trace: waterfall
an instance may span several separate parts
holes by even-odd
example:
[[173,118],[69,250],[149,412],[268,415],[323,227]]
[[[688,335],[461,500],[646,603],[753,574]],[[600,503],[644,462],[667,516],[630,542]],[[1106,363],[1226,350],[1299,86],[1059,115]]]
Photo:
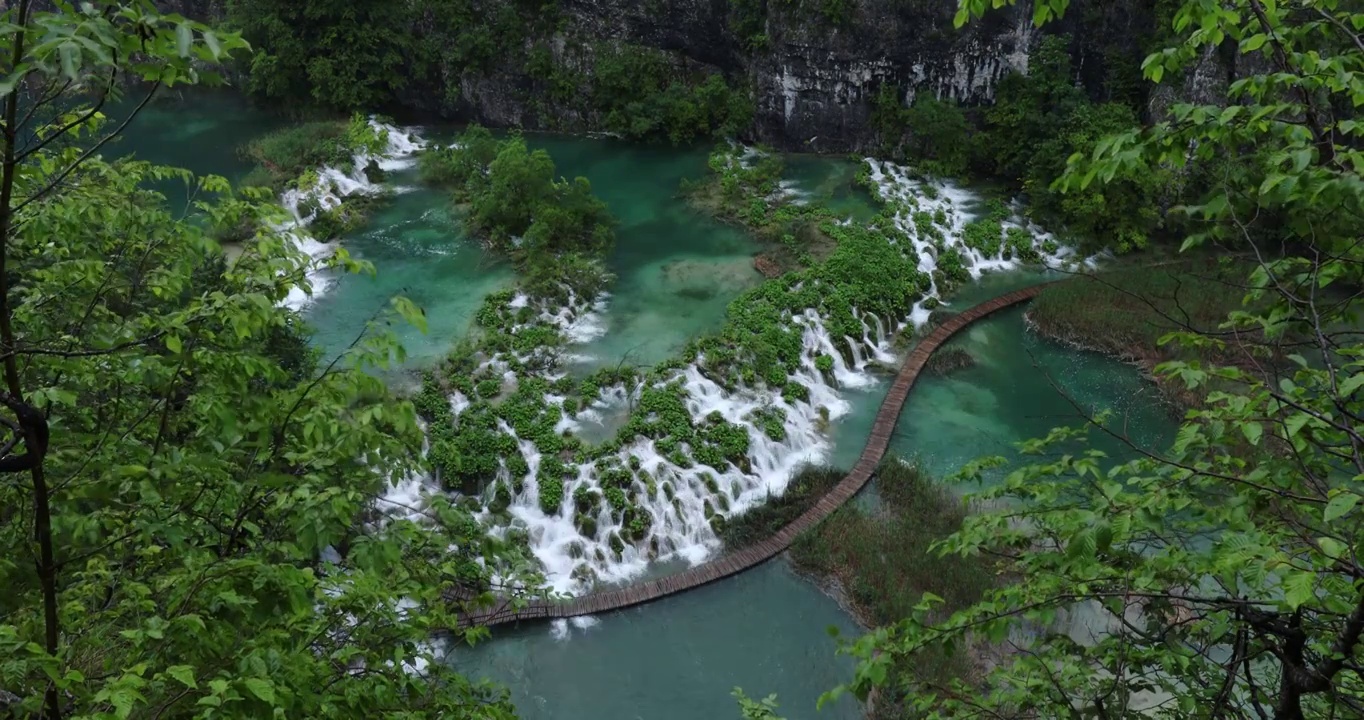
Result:
[[[596,461],[570,466],[560,506],[547,515],[540,505],[537,475],[541,462],[540,450],[529,440],[517,438],[517,446],[529,469],[509,507],[510,525],[490,530],[503,538],[511,531],[524,532],[531,551],[543,567],[552,590],[580,594],[598,583],[622,582],[640,576],[652,561],[674,559],[693,564],[708,560],[721,545],[712,527],[712,517],[737,514],[782,493],[799,466],[824,461],[833,448],[823,431],[826,421],[846,415],[851,408],[839,389],[871,386],[875,378],[844,360],[819,313],[811,308],[787,320],[803,329],[801,365],[790,377],[808,388],[809,400],[788,401],[778,388],[725,388],[703,373],[704,357],[698,357],[655,384],[680,383],[687,413],[699,424],[714,413],[745,430],[750,444],[742,468],[727,460],[714,467],[694,460],[690,467],[680,466],[660,451],[655,440],[641,435],[627,442],[603,463],[605,468],[628,472],[626,495],[649,526],[636,540],[621,515],[604,498],[609,487]],[[600,425],[609,410],[626,406],[645,389],[640,383],[607,387],[580,412],[566,415],[555,428],[558,432],[579,430],[586,424]],[[770,438],[755,413],[768,411],[784,415],[782,440]],[[575,495],[579,490],[592,491],[594,500],[583,514],[591,523],[585,532],[575,519],[579,512]],[[847,338],[857,358],[876,355],[881,349],[865,335],[863,339]],[[833,358],[832,383],[817,369],[816,359],[823,354]],[[565,312],[551,315],[560,327],[571,327],[579,315]],[[547,392],[545,402],[563,407],[564,397]],[[484,365],[496,373],[506,365],[495,358]],[[499,430],[516,439],[515,430],[499,420]],[[533,301],[518,295],[510,302],[519,308]],[[590,305],[574,299],[579,310]]]
[[[833,337],[826,317],[813,307],[787,315],[781,321],[801,334],[801,355],[788,380],[808,389],[808,399],[791,399],[764,383],[734,387],[722,386],[706,370],[706,358],[699,354],[662,377],[605,387],[581,409],[567,410],[564,396],[546,392],[545,402],[566,409],[554,429],[556,433],[609,432],[608,417],[629,407],[646,391],[674,384],[692,424],[703,426],[713,414],[742,429],[749,441],[745,456],[703,463],[685,442],[636,435],[599,457],[567,467],[561,503],[547,514],[541,506],[537,475],[542,463],[541,450],[499,419],[498,428],[513,439],[528,469],[507,510],[511,524],[489,529],[494,534],[524,533],[529,549],[543,567],[549,589],[575,595],[601,585],[638,579],[653,561],[676,560],[697,564],[712,557],[721,544],[713,528],[714,518],[733,516],[783,493],[798,467],[827,460],[833,447],[825,432],[828,423],[852,411],[845,392],[879,382],[867,369],[874,363],[894,363],[892,340],[903,328],[922,326],[938,302],[938,283],[931,280],[928,294],[899,319],[853,309],[862,331]],[[965,245],[963,234],[977,196],[950,183],[914,180],[904,167],[868,160],[871,178],[882,197],[902,208],[893,221],[917,255],[919,270],[932,274],[942,252],[958,251],[970,276],[1021,264],[998,253],[990,256]],[[585,343],[605,333],[606,295],[584,299],[568,288],[566,304],[545,306],[548,300],[517,294],[508,305],[558,329],[568,343]],[[1035,250],[1049,263],[1059,263],[1074,255],[1015,211],[1003,227],[1027,230]],[[506,359],[494,355],[483,367],[502,375],[510,386],[518,381]],[[915,213],[928,213],[938,231],[917,228]],[[468,397],[451,397],[451,410],[467,408]],[[736,162],[750,163],[757,154],[745,151]],[[612,508],[611,497],[618,506],[624,498],[631,512]],[[780,417],[780,432],[767,430]],[[479,517],[491,523],[491,513],[485,509]],[[818,369],[823,356],[829,371]]]
[[[892,203],[899,209],[893,222],[910,240],[918,257],[918,270],[930,274],[937,269],[941,251],[954,250],[963,257],[963,265],[972,280],[978,280],[985,272],[1014,269],[1024,265],[1024,260],[1008,257],[1008,245],[1002,242],[999,250],[989,256],[964,242],[966,225],[980,216],[966,208],[982,203],[980,196],[949,181],[914,178],[908,167],[866,157],[865,161],[875,193],[883,202]],[[1045,265],[1053,267],[1093,261],[1080,259],[1072,248],[1060,244],[1052,234],[1044,231],[1022,216],[1016,202],[1010,208],[1011,216],[1001,223],[1001,242],[1011,228],[1021,230],[1030,235],[1030,245]],[[927,322],[931,307],[926,308],[924,303],[931,298],[930,307],[941,301],[935,281],[926,298],[915,305],[910,322],[919,327]],[[923,227],[923,216],[933,219],[929,227]]]
[[[350,168],[346,169],[324,166],[316,170],[316,180],[309,186],[287,190],[280,196],[280,203],[292,217],[273,227],[310,258],[307,273],[311,295],[299,287],[292,288],[282,304],[298,311],[329,289],[334,280],[325,272],[326,260],[335,253],[336,244],[319,242],[307,232],[307,227],[314,221],[319,210],[333,210],[342,204],[343,198],[360,195],[376,195],[388,190],[384,185],[371,182],[365,172],[371,161],[386,170],[398,170],[415,164],[415,154],[423,145],[412,130],[400,128],[369,119],[371,127],[386,136],[386,147],[379,155],[372,155],[366,150],[357,151],[353,156]],[[301,209],[310,206],[317,207],[305,215]]]

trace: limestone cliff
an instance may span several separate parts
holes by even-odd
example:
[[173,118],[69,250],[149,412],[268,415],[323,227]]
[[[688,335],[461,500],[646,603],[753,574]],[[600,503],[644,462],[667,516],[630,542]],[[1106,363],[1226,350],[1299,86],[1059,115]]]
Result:
[[[404,88],[399,99],[402,108],[433,116],[474,120],[497,126],[587,131],[603,127],[591,104],[583,101],[587,82],[601,47],[624,44],[663,50],[679,70],[702,68],[723,74],[732,83],[751,88],[756,109],[751,138],[787,149],[839,152],[865,149],[877,140],[870,120],[874,98],[883,86],[892,86],[906,103],[919,93],[930,93],[969,105],[989,102],[999,80],[1013,70],[1025,72],[1041,32],[1030,25],[1030,0],[1020,0],[1020,6],[994,12],[958,31],[951,24],[958,0],[559,0],[560,19],[546,36],[524,38],[524,47],[475,68],[438,61]],[[1151,25],[1151,0],[1076,0],[1066,19],[1045,31],[1072,33],[1080,80],[1096,91],[1105,85],[1112,58],[1123,55],[1129,67]],[[453,43],[461,28],[443,26],[436,11],[421,10],[413,34],[441,43]],[[554,66],[581,80],[576,87],[560,75],[554,88],[526,65],[527,52],[547,50]],[[168,7],[201,15],[222,0],[162,0]],[[514,0],[475,0],[490,13]]]

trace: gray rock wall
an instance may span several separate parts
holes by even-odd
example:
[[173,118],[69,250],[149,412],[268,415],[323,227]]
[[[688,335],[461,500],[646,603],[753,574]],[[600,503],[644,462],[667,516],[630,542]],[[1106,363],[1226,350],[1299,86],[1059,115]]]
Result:
[[[989,103],[1000,79],[1013,71],[1025,72],[1041,32],[1030,24],[1031,0],[1020,0],[1019,6],[993,12],[958,31],[951,25],[958,0],[847,0],[849,9],[836,24],[799,5],[819,7],[819,0],[769,0],[765,29],[766,42],[754,47],[734,33],[729,0],[559,0],[564,19],[549,42],[556,64],[591,73],[593,46],[603,42],[620,42],[664,50],[679,68],[710,69],[753,89],[757,112],[751,138],[780,148],[829,152],[858,151],[877,141],[869,122],[874,98],[884,84],[896,87],[905,103],[924,92],[970,105]],[[474,120],[496,126],[586,131],[601,127],[581,90],[574,99],[552,99],[515,59],[474,71],[441,66],[407,87],[399,100],[404,109],[439,117]],[[1153,0],[1076,0],[1066,20],[1046,32],[1072,31],[1081,79],[1096,90],[1104,84],[1104,53],[1115,47],[1136,56],[1140,29]],[[222,0],[162,0],[163,6],[195,17],[216,11]],[[413,32],[439,40],[456,32],[428,18]],[[510,0],[484,0],[489,6]]]

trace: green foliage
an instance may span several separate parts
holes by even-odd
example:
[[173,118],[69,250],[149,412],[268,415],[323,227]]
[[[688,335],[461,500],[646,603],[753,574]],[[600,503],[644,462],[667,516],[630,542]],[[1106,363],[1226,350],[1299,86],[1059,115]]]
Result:
[[[890,457],[877,470],[876,487],[884,507],[873,513],[850,503],[810,532],[800,536],[792,546],[792,559],[802,571],[838,579],[864,623],[873,628],[891,625],[910,614],[927,595],[941,599],[938,618],[979,601],[983,593],[996,584],[990,563],[980,558],[967,559],[934,553],[934,545],[960,529],[966,516],[965,506],[950,490],[938,485],[915,466]],[[916,674],[926,682],[947,683],[972,671],[966,647],[961,652],[895,668],[899,672]]]
[[312,222],[308,227],[309,233],[319,241],[328,241],[350,233],[361,227],[368,220],[368,213],[373,204],[373,197],[357,196],[346,200],[331,209],[317,211]]
[[986,218],[974,220],[967,224],[963,231],[963,242],[968,246],[981,252],[987,257],[993,257],[998,255],[1003,245],[1003,229],[1000,222],[993,219]]
[[[276,131],[255,139],[237,150],[242,157],[256,163],[257,168],[244,184],[268,187],[278,193],[289,187],[310,188],[318,184],[317,170],[323,166],[349,167],[357,154],[378,155],[387,149],[388,140],[387,131],[363,115],[357,113],[348,121],[311,121]],[[349,213],[342,212],[333,219],[343,230],[363,219],[363,213],[356,213],[354,220]],[[351,198],[352,210],[359,209],[355,204],[374,200],[370,198]],[[368,175],[383,174],[376,164],[366,169]],[[329,227],[324,226],[320,239],[327,239]],[[309,214],[319,208],[299,208]]]
[[1082,239],[1122,252],[1144,248],[1163,220],[1158,207],[1172,180],[1169,171],[1158,166],[1135,166],[1110,180],[1105,187],[1065,193],[1051,186],[1065,171],[1065,159],[1075,154],[1089,155],[1102,137],[1136,127],[1137,119],[1131,107],[1116,103],[1092,104],[1074,81],[1067,36],[1046,37],[1030,61],[1030,74],[1009,76],[1000,83],[995,104],[985,113],[985,134],[978,146],[984,149],[979,162],[989,172],[1020,184],[1028,194],[1031,213],[1047,223],[1065,228]]
[[[430,184],[448,186],[456,189],[459,197],[463,199],[481,189],[481,183],[486,181],[482,176],[497,157],[500,149],[499,141],[487,129],[477,125],[470,125],[454,145],[446,147],[434,146],[422,151],[418,158],[418,167],[421,180]],[[469,185],[476,180],[476,185]]]
[[[459,614],[478,602],[492,578],[476,559],[504,555],[466,512],[438,499],[422,511],[422,522],[388,517],[379,498],[388,486],[424,469],[413,405],[394,398],[370,370],[403,355],[390,334],[372,332],[331,368],[319,368],[297,315],[279,306],[299,281],[307,258],[267,228],[278,215],[266,192],[235,192],[225,180],[82,152],[109,140],[124,123],[99,119],[83,92],[118,78],[175,85],[213,77],[213,65],[242,42],[174,16],[162,17],[147,2],[58,4],[56,13],[11,3],[0,27],[0,51],[18,63],[0,89],[5,128],[0,184],[0,249],[7,272],[0,280],[6,427],[22,426],[25,437],[6,440],[8,462],[25,453],[33,462],[0,484],[0,584],[0,685],[14,717],[377,717],[400,705],[406,717],[451,717],[477,706],[481,717],[512,717],[505,693],[472,684],[431,657],[430,641],[437,630],[459,627]],[[244,224],[263,229],[229,262],[210,231]],[[170,180],[185,182],[194,201],[190,220],[151,188]],[[15,94],[21,75],[28,90],[53,95],[49,109],[28,113]],[[421,318],[415,306],[401,299],[374,325]],[[338,270],[367,269],[341,252],[333,259]],[[459,630],[455,639],[487,633]]]
[[805,467],[796,471],[782,495],[770,497],[765,502],[728,519],[719,537],[726,548],[732,550],[744,548],[756,542],[769,538],[779,530],[792,522],[821,499],[846,475],[843,471],[829,467]]
[[778,707],[775,695],[770,695],[760,701],[756,701],[747,697],[741,689],[735,688],[732,694],[735,698],[740,708],[742,720],[783,720],[776,714]]
[[250,62],[249,92],[258,97],[276,102],[284,107],[298,107],[298,103],[336,110],[365,110],[387,105],[406,85],[409,74],[404,72],[414,45],[410,24],[416,18],[408,7],[378,0],[227,0],[227,19],[257,50]]
[[760,51],[768,46],[768,38],[766,33],[768,0],[733,0],[729,5],[728,25],[732,33],[751,50]]
[[545,150],[530,151],[522,137],[514,136],[498,143],[486,129],[472,126],[454,147],[426,153],[419,162],[425,180],[454,186],[457,201],[468,205],[465,220],[472,231],[486,238],[493,247],[512,256],[532,280],[538,271],[558,278],[567,271],[559,264],[560,257],[578,253],[593,258],[606,252],[614,241],[613,220],[604,204],[592,194],[589,182],[580,176],[571,181],[556,178],[553,161]]
[[338,121],[315,121],[272,132],[250,142],[241,149],[241,154],[268,172],[268,186],[281,191],[285,185],[307,171],[328,165],[339,166],[349,164],[353,152],[345,143],[347,125]]
[[850,0],[770,0],[789,10],[798,18],[822,28],[840,28],[850,26],[853,19],[852,14],[855,8],[855,3]]
[[667,54],[657,49],[627,44],[601,44],[595,49],[595,66],[591,75],[591,102],[594,109],[602,114],[604,129],[632,139],[655,139],[666,137],[675,144],[710,136],[733,136],[753,123],[753,102],[748,92],[731,87],[722,76],[714,74],[698,75],[690,74],[675,67]]
[[539,496],[539,504],[544,513],[551,516],[559,514],[563,498],[563,481],[561,477],[551,475],[550,471],[542,470],[538,478]]
[[966,173],[969,157],[971,127],[965,114],[955,103],[924,95],[916,96],[914,103],[906,108],[902,103],[899,88],[883,84],[873,102],[871,123],[881,136],[883,154],[911,159],[926,172],[934,175],[959,176]]
[[[1328,717],[1355,713],[1364,692],[1358,671],[1361,626],[1358,501],[1364,468],[1357,454],[1364,350],[1356,333],[1363,262],[1358,243],[1364,199],[1354,108],[1364,102],[1364,87],[1342,80],[1364,70],[1364,16],[1345,3],[1298,4],[1237,0],[1225,3],[1180,2],[1174,14],[1172,46],[1149,57],[1143,67],[1152,82],[1187,70],[1211,49],[1246,55],[1237,66],[1257,68],[1232,83],[1225,106],[1175,105],[1169,117],[1143,131],[1128,130],[1099,140],[1091,152],[1072,155],[1057,189],[1081,192],[1163,166],[1181,172],[1216,162],[1219,171],[1189,186],[1187,250],[1211,243],[1253,253],[1257,260],[1222,298],[1242,300],[1213,329],[1191,323],[1159,338],[1183,348],[1153,371],[1203,397],[1188,411],[1170,448],[1147,448],[1125,463],[1083,445],[1088,430],[1125,438],[1122,419],[1101,413],[1082,429],[1059,429],[1019,447],[1031,460],[972,498],[983,510],[938,548],[960,558],[996,557],[1010,583],[988,590],[980,601],[948,614],[938,598],[925,596],[894,627],[856,642],[850,651],[861,660],[853,691],[884,685],[905,693],[912,712],[926,718],[977,717],[1025,709],[1039,717],[1131,716],[1153,712],[1174,717]],[[1040,631],[972,683],[936,681],[892,668],[922,667],[979,639],[1001,641],[1025,627]],[[1216,315],[1210,289],[1193,287],[1173,277],[1138,274],[1127,284],[1163,310],[1188,297],[1194,313]],[[1095,322],[1125,323],[1135,342],[1146,344],[1157,331],[1109,294],[1115,311]],[[1098,615],[1083,641],[1072,640],[1063,619],[1083,607]],[[1049,301],[1055,304],[1099,297],[1091,287],[1073,286]],[[1067,0],[1049,0],[1032,5],[1041,22],[1066,9]],[[1005,461],[996,457],[969,464],[961,474],[970,479]],[[962,0],[962,21],[1002,2]],[[1250,354],[1253,364],[1224,364],[1219,354]],[[1187,318],[1180,309],[1166,318],[1178,327]],[[1160,709],[1143,705],[1141,698],[1163,698]]]

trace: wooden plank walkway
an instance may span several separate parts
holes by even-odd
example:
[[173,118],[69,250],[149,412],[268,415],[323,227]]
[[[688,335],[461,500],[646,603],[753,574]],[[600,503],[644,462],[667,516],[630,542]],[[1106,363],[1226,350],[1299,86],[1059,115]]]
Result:
[[562,618],[594,614],[644,603],[701,586],[738,573],[765,562],[787,549],[798,535],[818,524],[855,496],[866,484],[883,458],[907,397],[932,353],[953,335],[981,318],[1036,297],[1047,285],[1041,284],[1006,294],[975,306],[950,318],[921,340],[905,359],[879,410],[866,446],[850,473],[812,507],[795,520],[767,539],[676,574],[637,584],[560,601],[538,601],[515,610],[503,601],[491,609],[461,617],[460,625],[493,625],[524,620]]

